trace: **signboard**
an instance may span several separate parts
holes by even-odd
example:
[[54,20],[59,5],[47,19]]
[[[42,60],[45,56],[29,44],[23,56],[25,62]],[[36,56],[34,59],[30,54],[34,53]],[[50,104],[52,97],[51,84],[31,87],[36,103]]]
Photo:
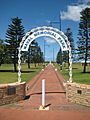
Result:
[[62,31],[60,31],[57,29],[52,27],[48,27],[44,26],[45,27],[38,27],[34,29],[32,29],[29,33],[28,31],[28,35],[27,33],[23,40],[23,44],[21,50],[22,51],[28,51],[29,46],[33,40],[34,40],[39,37],[46,36],[50,37],[57,41],[59,44],[62,50],[63,51],[67,51],[68,49],[67,43],[66,42],[68,39],[67,38]]
[[9,95],[13,95],[16,94],[16,87],[12,86],[9,86],[7,90],[7,94]]

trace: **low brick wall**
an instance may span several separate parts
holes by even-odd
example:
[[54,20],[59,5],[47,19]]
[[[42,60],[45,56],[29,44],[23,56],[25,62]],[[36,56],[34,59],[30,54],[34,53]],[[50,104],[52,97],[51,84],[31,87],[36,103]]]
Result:
[[75,103],[82,104],[80,105],[90,106],[90,85],[79,84],[73,83],[67,83],[66,86],[66,94],[68,101]]
[[11,103],[19,101],[23,99],[24,99],[26,92],[25,94],[26,83],[24,82],[20,83],[16,83],[6,84],[0,84],[0,105],[8,104]]

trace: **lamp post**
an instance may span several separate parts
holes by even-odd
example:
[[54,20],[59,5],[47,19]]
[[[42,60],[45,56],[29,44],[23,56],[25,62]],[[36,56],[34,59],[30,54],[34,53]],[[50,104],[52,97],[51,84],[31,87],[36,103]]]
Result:
[[45,39],[44,42],[44,64],[45,62],[45,51],[46,53],[45,48]]
[[54,61],[54,46],[53,48],[53,63]]
[[59,21],[50,21],[50,26],[52,26],[52,24],[59,24],[59,28],[61,32],[61,14],[59,14]]
[[[44,38],[44,63],[45,63],[46,58],[45,60],[46,52],[46,46],[50,47],[49,46],[51,45],[46,44],[46,40]],[[44,65],[45,65],[46,64],[44,64]]]
[[[54,24],[58,24],[59,25],[59,29],[61,32],[61,14],[59,14],[59,21],[50,21],[50,26],[52,26]],[[54,60],[54,47],[53,49],[53,62]],[[61,64],[62,64],[62,63],[61,62]]]

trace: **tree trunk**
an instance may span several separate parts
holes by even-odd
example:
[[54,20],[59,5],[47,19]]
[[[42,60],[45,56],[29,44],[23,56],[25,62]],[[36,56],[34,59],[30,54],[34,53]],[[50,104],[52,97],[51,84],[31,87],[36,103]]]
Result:
[[88,53],[88,37],[87,35],[86,44],[86,50],[85,57],[85,61],[84,66],[83,73],[86,73],[87,59]]
[[1,61],[0,63],[0,68],[1,66]]
[[86,63],[85,61],[84,66],[83,73],[86,73]]
[[35,62],[35,66],[36,68],[36,64]]
[[17,72],[17,66],[15,61],[14,64],[14,72]]
[[28,53],[28,69],[30,69],[30,48],[29,46]]
[[86,73],[86,69],[87,63],[87,48],[86,50],[85,61],[84,66],[83,73]]
[[17,72],[17,67],[16,56],[16,51],[14,51],[14,56],[13,60],[14,68],[14,72]]
[[28,69],[30,69],[30,59],[28,57]]
[[30,57],[28,53],[28,69],[30,69]]
[[68,52],[68,71],[69,69],[70,64],[69,61],[69,50]]

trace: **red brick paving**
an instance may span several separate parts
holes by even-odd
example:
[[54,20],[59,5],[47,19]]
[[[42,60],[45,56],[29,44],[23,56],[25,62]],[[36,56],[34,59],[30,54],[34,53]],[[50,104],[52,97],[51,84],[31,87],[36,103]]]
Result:
[[[0,120],[41,120],[41,119],[45,120],[49,119],[50,120],[90,120],[90,108],[82,106],[69,103],[68,102],[66,99],[65,92],[64,88],[63,88],[62,84],[64,81],[64,80],[63,76],[58,73],[58,71],[55,72],[55,68],[51,65],[48,65],[48,67],[34,78],[31,82],[28,83],[29,90],[28,90],[27,94],[30,95],[30,98],[26,100],[10,105],[4,106],[0,108]],[[42,79],[45,79],[46,81],[46,104],[50,104],[50,110],[48,111],[40,111],[38,110],[40,105],[41,105],[41,83]]]
[[69,111],[44,111],[30,110],[19,110],[11,109],[5,110],[7,109],[2,109],[2,112],[0,109],[0,113],[3,113],[1,114],[0,115],[0,120],[90,120],[90,113],[81,112]]

